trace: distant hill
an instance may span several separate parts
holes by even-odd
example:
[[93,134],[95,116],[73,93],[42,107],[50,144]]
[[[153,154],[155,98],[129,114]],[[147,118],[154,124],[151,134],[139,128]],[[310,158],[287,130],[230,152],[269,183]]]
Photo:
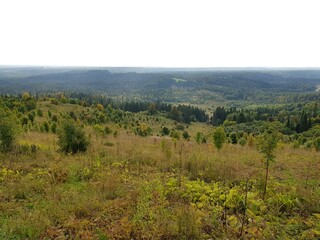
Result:
[[249,98],[257,98],[257,96],[269,96],[282,93],[288,94],[293,93],[308,93],[316,91],[316,86],[320,85],[320,70],[314,70],[302,69],[298,70],[266,69],[197,69],[135,68],[58,68],[33,67],[0,67],[0,93],[4,94],[8,93],[15,94],[26,91],[34,93],[39,92],[47,93],[60,91],[83,92],[92,92],[105,94],[110,96],[123,95],[127,97],[137,97],[148,100],[158,100],[174,102],[179,102],[188,101],[192,98],[195,102],[222,100],[245,100]]

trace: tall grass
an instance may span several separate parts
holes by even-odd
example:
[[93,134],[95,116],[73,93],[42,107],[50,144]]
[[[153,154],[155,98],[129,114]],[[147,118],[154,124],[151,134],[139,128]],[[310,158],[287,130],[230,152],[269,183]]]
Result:
[[[318,152],[302,149],[293,149],[288,145],[276,151],[276,161],[270,168],[271,183],[266,202],[262,203],[255,194],[263,173],[263,157],[254,147],[226,144],[219,154],[210,142],[205,144],[196,144],[193,140],[174,143],[171,139],[150,137],[143,138],[120,130],[118,136],[96,136],[92,132],[90,150],[85,154],[67,155],[57,152],[56,139],[53,134],[28,132],[19,139],[20,144],[34,144],[40,147],[36,152],[18,152],[10,156],[0,155],[0,239],[52,239],[56,238],[83,239],[197,239],[220,238],[236,239],[240,231],[241,222],[235,219],[243,219],[240,201],[234,206],[230,204],[227,210],[227,225],[228,231],[224,232],[220,212],[224,199],[209,201],[205,195],[194,202],[190,196],[184,196],[189,182],[204,181],[198,188],[205,192],[208,187],[214,191],[213,183],[226,182],[228,202],[244,198],[244,184],[249,177],[248,204],[249,209],[243,228],[243,238],[275,238],[279,228],[264,222],[264,215],[252,216],[252,209],[267,207],[266,213],[275,217],[274,224],[285,224],[287,220],[294,221],[298,235],[316,237],[317,218],[312,214],[320,212],[319,172],[320,166],[320,156]],[[168,185],[170,178],[182,181],[176,186]],[[233,196],[230,192],[234,187],[240,194]],[[303,229],[302,219],[307,219],[307,226]]]

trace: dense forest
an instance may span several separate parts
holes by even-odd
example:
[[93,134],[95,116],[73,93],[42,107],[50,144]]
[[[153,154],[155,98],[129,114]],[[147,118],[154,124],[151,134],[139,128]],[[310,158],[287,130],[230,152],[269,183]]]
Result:
[[182,103],[203,104],[207,105],[213,102],[228,103],[231,101],[245,101],[255,103],[280,103],[286,101],[293,101],[302,94],[308,94],[314,92],[319,88],[320,82],[320,70],[281,70],[277,69],[245,70],[209,70],[205,69],[196,71],[189,71],[176,69],[166,69],[158,70],[146,69],[145,71],[133,72],[137,69],[123,69],[127,71],[118,72],[113,69],[104,68],[100,69],[64,68],[6,68],[2,67],[0,70],[0,93],[13,93],[17,94],[26,91],[34,93],[39,92],[53,93],[59,91],[85,92],[88,93],[101,93],[111,97],[127,97],[138,100]]
[[220,70],[200,69],[193,71],[182,69],[126,69],[106,68],[100,69],[46,68],[1,68],[0,75],[0,239],[320,239],[320,92],[316,92],[320,79],[320,70]]

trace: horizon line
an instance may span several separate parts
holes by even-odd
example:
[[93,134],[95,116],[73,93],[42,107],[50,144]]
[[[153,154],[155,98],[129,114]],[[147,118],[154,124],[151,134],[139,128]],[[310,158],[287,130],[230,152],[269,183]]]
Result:
[[224,67],[201,67],[195,66],[197,67],[169,66],[102,66],[80,65],[48,65],[26,64],[0,64],[0,68],[9,67],[17,67],[15,68],[24,67],[29,67],[54,68],[132,68],[153,69],[267,69],[265,70],[272,69],[300,69],[298,70],[307,69],[311,70],[314,69],[319,69],[320,71],[320,66],[314,67],[316,66],[300,67],[290,67],[268,66],[260,66],[232,67],[228,66]]

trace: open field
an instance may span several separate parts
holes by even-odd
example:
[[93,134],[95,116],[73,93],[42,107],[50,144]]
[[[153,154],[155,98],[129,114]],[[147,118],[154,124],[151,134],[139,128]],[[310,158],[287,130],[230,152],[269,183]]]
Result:
[[[132,112],[123,110],[90,96],[85,95],[80,99],[66,97],[60,94],[36,98],[25,92],[22,96],[3,96],[0,101],[0,239],[320,239],[320,188],[319,115],[317,102],[313,100],[292,105],[269,105],[238,110],[217,108],[211,117],[202,115],[202,110],[188,106],[165,106],[133,102],[129,105]],[[163,107],[162,112],[155,107]],[[291,115],[286,118],[287,112]]]
[[[320,196],[319,179],[320,157],[319,152],[301,149],[296,149],[284,144],[276,151],[276,162],[271,165],[270,174],[270,182],[265,199],[261,199],[260,188],[264,172],[263,157],[254,147],[226,144],[219,153],[210,142],[199,145],[193,141],[174,141],[166,137],[151,137],[143,138],[121,131],[116,137],[112,136],[103,137],[91,135],[91,146],[86,154],[66,155],[57,152],[56,138],[52,134],[28,132],[22,135],[19,141],[23,143],[35,144],[41,148],[35,152],[16,153],[15,155],[1,155],[0,178],[1,239],[31,238],[56,239],[80,238],[85,239],[178,239],[237,238],[241,235],[247,239],[274,239],[285,238],[310,239],[319,237],[319,226]],[[244,218],[243,206],[247,190],[247,212]]]

